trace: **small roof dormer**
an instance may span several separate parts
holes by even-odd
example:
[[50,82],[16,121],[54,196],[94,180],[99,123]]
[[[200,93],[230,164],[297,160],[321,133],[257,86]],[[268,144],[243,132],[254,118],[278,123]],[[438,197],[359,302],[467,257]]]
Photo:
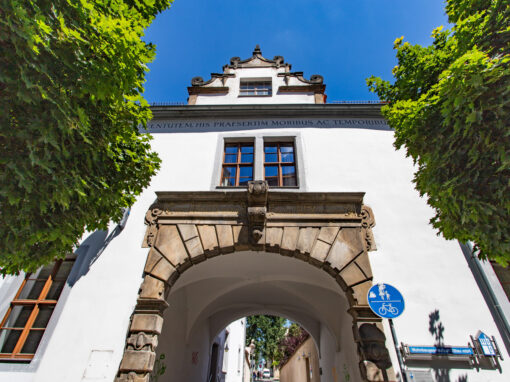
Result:
[[312,75],[309,79],[305,79],[302,72],[291,72],[291,64],[285,62],[283,56],[274,56],[272,60],[264,57],[258,44],[254,50],[251,57],[243,60],[238,57],[232,57],[229,64],[223,66],[223,73],[211,73],[211,78],[205,82],[202,77],[194,77],[188,90],[189,96],[188,105],[203,104],[281,104],[304,103],[325,103],[325,86],[321,75]]

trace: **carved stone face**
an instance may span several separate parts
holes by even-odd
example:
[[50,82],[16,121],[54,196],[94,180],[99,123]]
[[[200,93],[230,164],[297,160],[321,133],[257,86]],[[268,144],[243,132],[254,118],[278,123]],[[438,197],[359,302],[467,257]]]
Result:
[[370,361],[377,365],[381,369],[386,369],[392,366],[388,350],[385,345],[385,341],[386,339],[384,333],[374,325],[370,324],[362,324],[359,329],[360,336],[362,340],[361,345],[366,360]]

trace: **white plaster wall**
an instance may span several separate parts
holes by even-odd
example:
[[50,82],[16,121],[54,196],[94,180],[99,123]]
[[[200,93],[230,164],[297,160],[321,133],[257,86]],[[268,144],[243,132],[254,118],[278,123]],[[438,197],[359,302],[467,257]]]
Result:
[[225,382],[243,382],[243,372],[244,362],[243,362],[245,343],[245,330],[246,318],[244,317],[229,324],[227,327],[229,334],[227,341],[229,350],[223,356],[227,358],[226,365],[226,373]]
[[[457,243],[440,238],[427,222],[433,213],[411,184],[413,164],[401,151],[394,151],[392,133],[388,131],[360,129],[279,128],[255,131],[277,133],[300,133],[303,141],[303,154],[308,191],[324,192],[366,191],[365,203],[373,208],[377,225],[373,230],[378,250],[370,253],[375,282],[387,282],[400,289],[406,298],[406,311],[394,321],[399,341],[414,344],[433,344],[433,339],[428,330],[430,313],[438,309],[444,329],[444,343],[452,345],[463,345],[480,329],[495,336],[502,348],[502,341]],[[108,238],[97,234],[88,235],[83,240],[89,247],[76,271],[83,274],[71,285],[66,286],[34,360],[29,364],[0,363],[0,381],[60,381],[67,382],[87,380],[87,371],[91,368],[105,377],[97,380],[112,381],[122,356],[129,319],[135,304],[147,253],[141,246],[145,227],[143,222],[145,213],[153,201],[157,190],[209,190],[213,173],[216,144],[220,130],[198,133],[156,133],[153,146],[163,159],[162,168],[149,187],[139,198],[123,231],[111,239],[102,252],[98,251]],[[467,373],[469,382],[509,381],[508,365],[503,361],[503,375],[495,371],[451,371],[450,376],[452,381]],[[20,278],[3,282],[0,292],[3,310],[16,288],[11,283],[18,283]],[[89,361],[93,350],[111,354],[90,366]],[[386,332],[395,367],[397,363],[388,327]],[[112,235],[114,224],[107,234]],[[197,379],[204,374],[197,371]]]
[[[278,103],[283,104],[306,103],[315,103],[314,93],[278,93],[278,87],[286,85],[283,77],[278,77],[277,74],[285,72],[283,68],[278,69],[274,68],[241,68],[243,69],[231,70],[235,75],[235,77],[226,79],[224,86],[219,79],[207,86],[222,86],[229,87],[229,92],[227,95],[203,94],[197,96],[196,105],[240,104],[273,104]],[[272,80],[272,97],[265,96],[239,97],[240,89],[239,90],[240,80],[245,79],[263,78]],[[308,85],[296,79],[291,77],[289,81],[289,85]]]

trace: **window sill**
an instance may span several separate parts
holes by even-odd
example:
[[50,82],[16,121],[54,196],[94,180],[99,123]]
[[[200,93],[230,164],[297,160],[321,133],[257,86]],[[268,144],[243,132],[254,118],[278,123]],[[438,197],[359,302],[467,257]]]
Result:
[[272,94],[266,95],[241,95],[241,94],[237,96],[240,98],[256,97],[259,98],[268,97],[272,97]]
[[216,189],[220,189],[237,190],[243,190],[247,188],[247,186],[216,186]]
[[[247,188],[247,186],[216,186],[216,189],[220,189],[220,190],[224,189],[229,190],[243,190]],[[282,190],[289,189],[300,189],[300,186],[269,186],[270,189],[284,189]]]

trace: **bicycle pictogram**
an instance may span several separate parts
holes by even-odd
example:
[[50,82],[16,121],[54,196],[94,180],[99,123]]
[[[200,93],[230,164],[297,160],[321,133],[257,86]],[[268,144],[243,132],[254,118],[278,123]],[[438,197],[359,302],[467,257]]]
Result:
[[399,311],[398,310],[397,308],[391,305],[391,303],[383,303],[381,307],[378,310],[379,314],[384,315],[388,314],[389,313],[393,315],[397,315]]

